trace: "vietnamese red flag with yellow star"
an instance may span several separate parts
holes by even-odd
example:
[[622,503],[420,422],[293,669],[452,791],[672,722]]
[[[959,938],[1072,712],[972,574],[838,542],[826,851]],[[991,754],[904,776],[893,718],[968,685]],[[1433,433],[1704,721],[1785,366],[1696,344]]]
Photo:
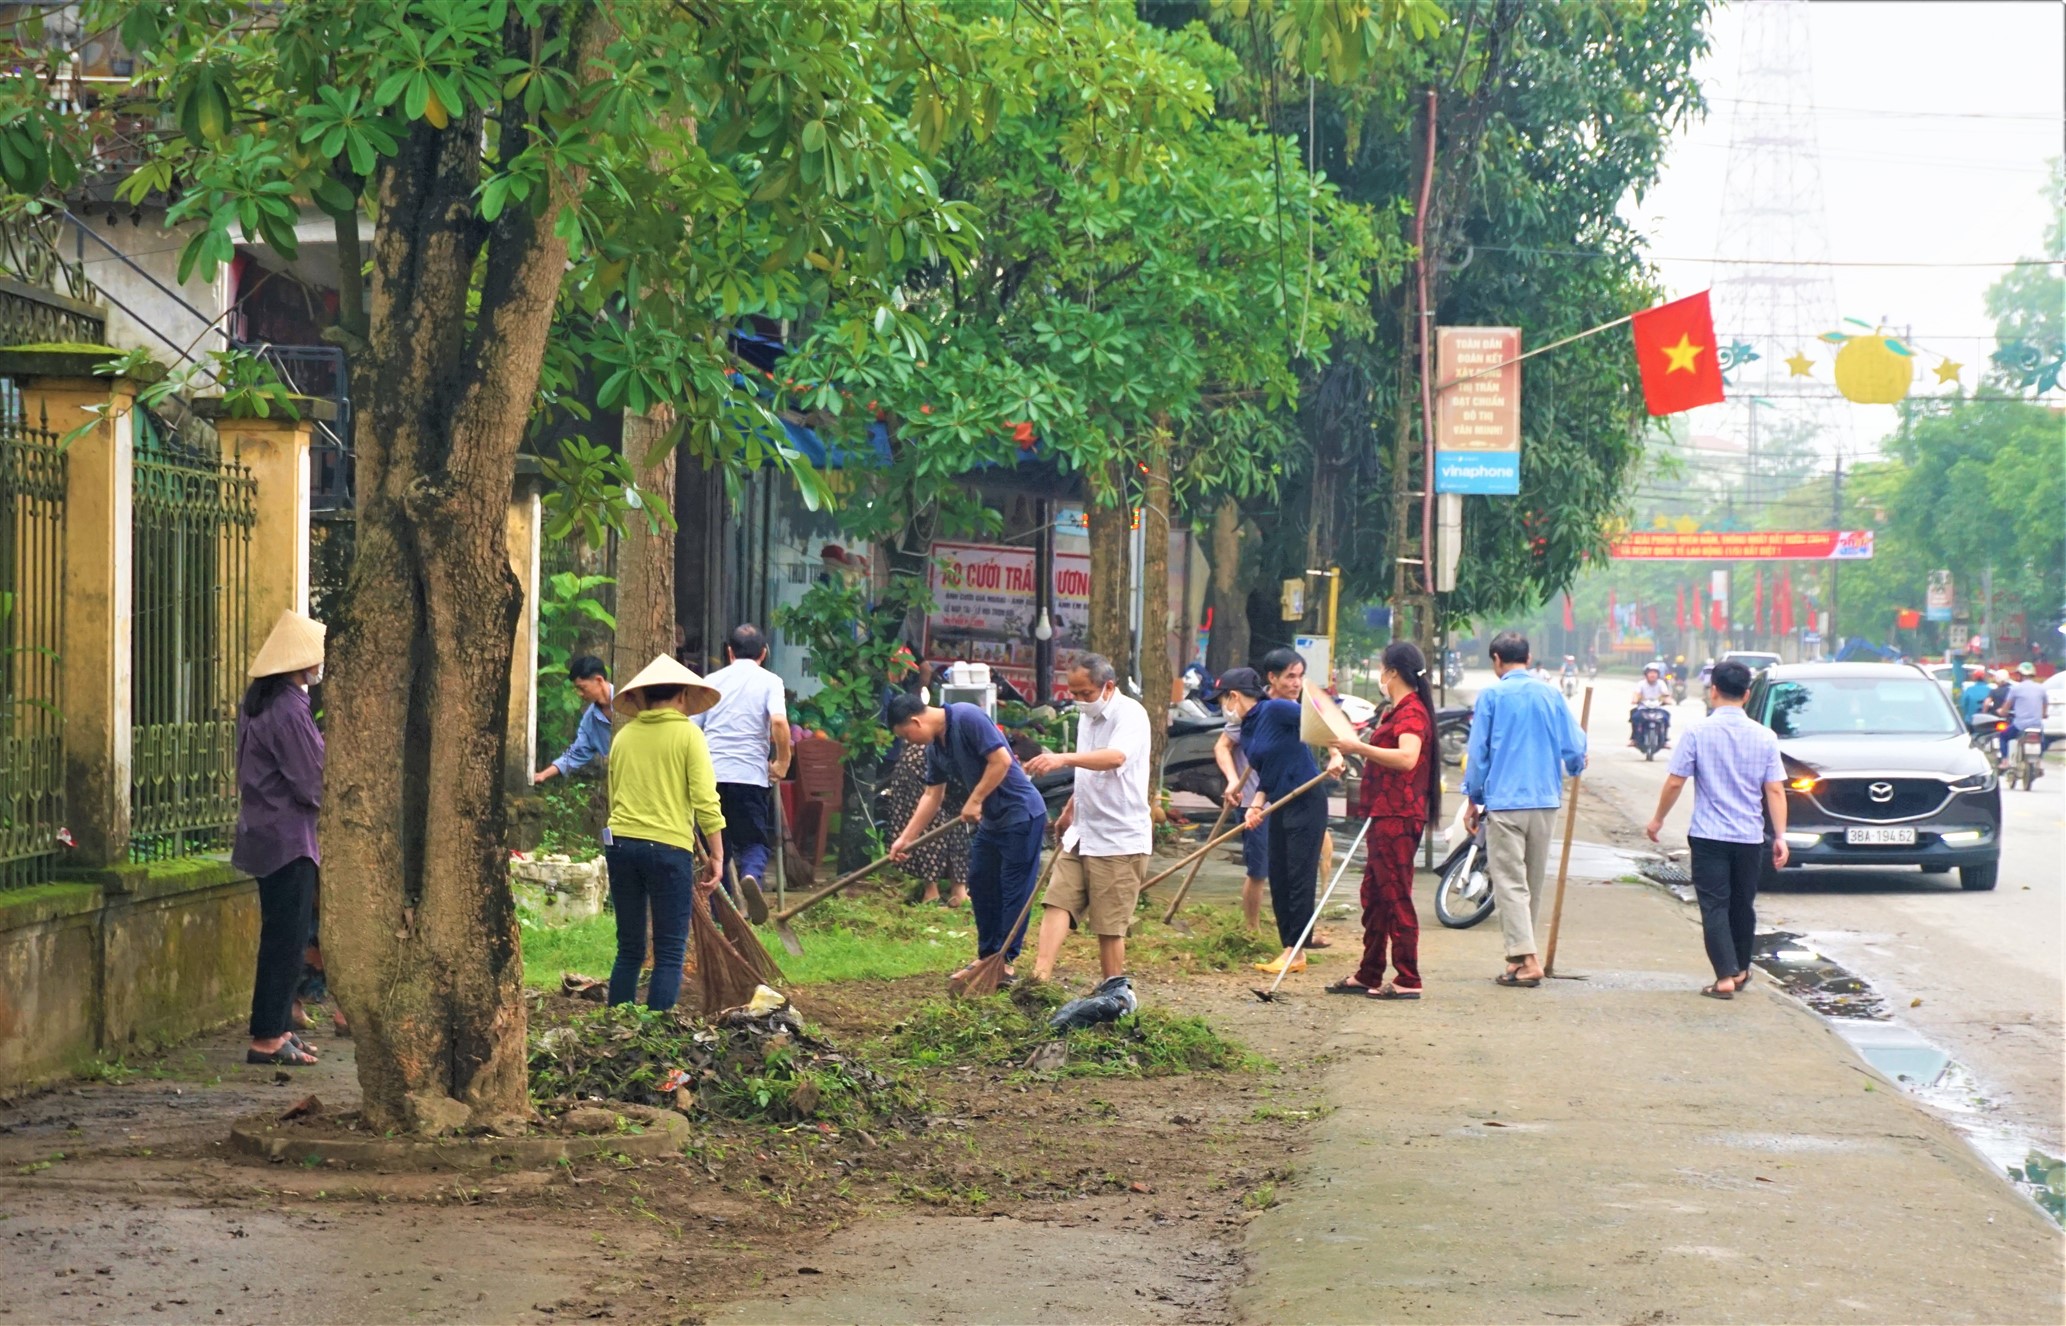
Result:
[[1707,291],[1632,315],[1633,339],[1648,413],[1655,417],[1724,401],[1724,385],[1717,355],[1717,344]]

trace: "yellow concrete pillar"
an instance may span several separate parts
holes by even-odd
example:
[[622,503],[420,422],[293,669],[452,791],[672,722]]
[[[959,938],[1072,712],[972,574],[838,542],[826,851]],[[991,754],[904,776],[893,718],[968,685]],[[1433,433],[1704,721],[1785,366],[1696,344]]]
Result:
[[540,573],[542,530],[541,476],[535,459],[521,457],[508,508],[506,538],[510,567],[522,591],[523,601],[516,627],[510,679],[505,765],[507,788],[514,794],[529,789],[531,773],[538,767],[537,734],[537,709]]
[[65,750],[66,825],[74,844],[65,865],[91,868],[125,861],[130,837],[131,776],[132,476],[137,379],[91,376],[94,365],[116,355],[0,349],[0,371],[17,377],[28,424],[63,437],[77,432],[67,447],[63,588],[65,621],[62,707]]
[[248,468],[257,487],[257,519],[252,536],[247,586],[246,639],[252,652],[265,640],[283,610],[308,613],[310,572],[310,447],[315,421],[335,419],[335,406],[327,400],[298,396],[293,399],[300,418],[235,419],[222,417],[217,398],[195,400],[196,413],[214,419],[223,452]]

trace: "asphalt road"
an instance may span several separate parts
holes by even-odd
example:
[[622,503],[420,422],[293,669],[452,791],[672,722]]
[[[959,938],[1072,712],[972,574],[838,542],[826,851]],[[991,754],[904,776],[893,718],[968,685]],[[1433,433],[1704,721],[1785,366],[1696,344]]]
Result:
[[[1964,893],[1955,873],[1927,877],[1914,868],[1790,870],[1759,901],[1759,927],[1802,933],[1817,950],[1863,977],[1884,995],[1897,1017],[1964,1064],[1999,1111],[1997,1118],[2056,1156],[2066,1142],[2066,1029],[2062,939],[2066,907],[2066,763],[2056,751],[2035,791],[2004,790],[2004,850],[1999,888],[1989,893]],[[1617,846],[1636,847],[1667,771],[1668,754],[1651,763],[1627,745],[1626,714],[1634,677],[1600,677],[1590,729],[1593,757],[1584,794],[1598,817],[1588,816]],[[1665,825],[1664,846],[1682,850],[1691,801],[1687,795]],[[1702,706],[1691,700],[1674,713],[1674,731],[1701,719]],[[1490,674],[1472,673],[1465,686],[1490,683]]]

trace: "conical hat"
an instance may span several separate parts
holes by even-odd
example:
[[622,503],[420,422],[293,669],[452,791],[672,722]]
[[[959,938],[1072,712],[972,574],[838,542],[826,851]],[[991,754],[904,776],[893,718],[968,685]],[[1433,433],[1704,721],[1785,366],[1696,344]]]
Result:
[[691,689],[687,699],[687,713],[694,714],[703,712],[714,706],[720,698],[720,692],[706,684],[698,675],[670,655],[662,655],[657,657],[629,682],[618,688],[615,703],[621,703],[624,697],[647,686],[684,686]]
[[1310,745],[1329,745],[1335,740],[1355,737],[1354,726],[1333,699],[1320,687],[1309,680],[1304,683],[1302,691],[1301,742]]
[[254,678],[300,671],[318,666],[324,661],[325,624],[291,610],[283,611],[261,649],[250,665],[247,675]]

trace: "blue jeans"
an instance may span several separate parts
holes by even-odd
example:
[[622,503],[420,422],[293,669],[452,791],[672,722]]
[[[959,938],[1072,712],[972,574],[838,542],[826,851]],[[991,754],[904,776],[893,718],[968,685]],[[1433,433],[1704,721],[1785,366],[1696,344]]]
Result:
[[689,933],[695,870],[693,854],[679,847],[643,840],[619,839],[605,849],[611,898],[616,920],[617,952],[609,980],[609,1004],[614,1005],[633,1002],[646,950],[649,908],[651,915],[654,966],[646,1004],[654,1010],[670,1010],[678,1000]]
[[981,823],[971,843],[968,885],[971,908],[977,928],[979,958],[1004,950],[1007,963],[1015,959],[1020,951],[1025,927],[1019,926],[1006,935],[1007,928],[1013,926],[1036,883],[1047,821],[1044,813],[1004,827]]

